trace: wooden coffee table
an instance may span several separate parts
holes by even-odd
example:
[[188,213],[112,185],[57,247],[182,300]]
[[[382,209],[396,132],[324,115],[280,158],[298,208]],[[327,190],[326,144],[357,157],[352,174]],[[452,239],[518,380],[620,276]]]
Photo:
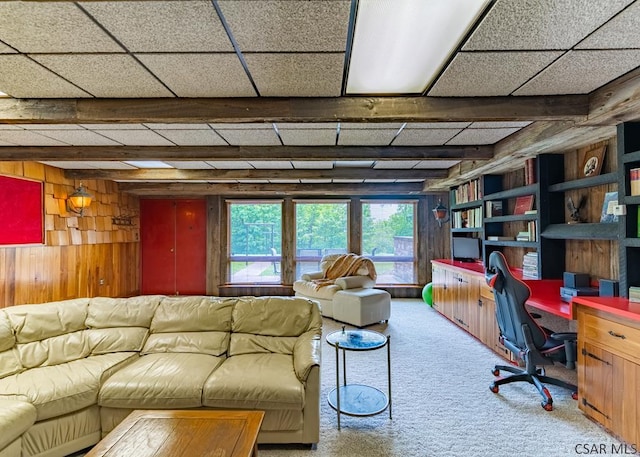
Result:
[[206,456],[215,457],[246,457],[257,456],[257,437],[264,415],[263,411],[180,410],[179,410],[135,410],[88,453],[85,457],[180,457]]

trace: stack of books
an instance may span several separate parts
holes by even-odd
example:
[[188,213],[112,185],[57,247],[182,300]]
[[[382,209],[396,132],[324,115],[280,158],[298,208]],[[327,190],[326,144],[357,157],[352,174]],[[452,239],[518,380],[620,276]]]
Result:
[[532,241],[530,238],[530,234],[528,230],[526,231],[522,231],[517,233],[516,240],[519,241]]
[[633,168],[629,170],[630,177],[629,175],[630,187],[630,195],[635,196],[640,195],[640,168]]
[[629,298],[628,296],[629,301],[636,302],[640,302],[640,287],[632,286],[630,286],[629,289]]
[[523,277],[528,278],[538,279],[538,252],[529,252],[524,255],[523,262]]

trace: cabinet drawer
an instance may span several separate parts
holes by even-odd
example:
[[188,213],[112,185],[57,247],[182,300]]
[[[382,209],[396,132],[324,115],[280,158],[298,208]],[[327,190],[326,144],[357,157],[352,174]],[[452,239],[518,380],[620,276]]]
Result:
[[594,315],[588,314],[582,314],[583,321],[584,337],[597,343],[606,345],[613,350],[630,356],[636,358],[640,353],[640,329],[632,327]]
[[480,296],[483,298],[494,300],[494,296],[493,291],[486,283],[482,282],[480,286]]

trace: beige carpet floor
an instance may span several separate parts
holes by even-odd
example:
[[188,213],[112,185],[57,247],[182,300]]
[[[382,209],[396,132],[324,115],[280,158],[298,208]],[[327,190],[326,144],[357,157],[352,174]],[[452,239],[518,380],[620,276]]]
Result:
[[[524,382],[501,387],[499,394],[493,394],[488,387],[493,378],[491,371],[495,363],[504,363],[501,358],[419,300],[393,300],[391,322],[368,327],[391,336],[393,420],[385,413],[370,417],[356,417],[342,416],[342,430],[338,431],[335,411],[327,404],[326,396],[335,386],[335,349],[324,341],[326,334],[341,329],[342,324],[329,319],[324,320],[320,443],[315,451],[294,446],[260,446],[260,457],[319,457],[342,456],[348,457],[407,456],[426,457],[577,456],[584,452],[583,445],[604,444],[609,454],[619,442],[582,414],[568,392],[554,386],[548,386],[554,399],[554,411],[546,412],[540,405],[540,398],[534,387]],[[368,384],[385,391],[386,387],[386,350],[347,353],[348,382]],[[552,374],[565,371],[564,367],[556,367]]]

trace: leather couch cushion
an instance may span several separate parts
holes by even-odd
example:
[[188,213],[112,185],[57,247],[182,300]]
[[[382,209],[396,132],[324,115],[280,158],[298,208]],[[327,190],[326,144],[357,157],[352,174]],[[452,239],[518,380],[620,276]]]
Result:
[[214,331],[228,332],[231,327],[231,314],[236,298],[225,298],[202,296],[183,296],[181,297],[166,297],[162,299],[155,313],[150,326],[151,333]]
[[0,352],[2,352],[11,349],[15,344],[16,340],[8,318],[6,314],[0,309]]
[[293,289],[294,291],[307,297],[324,299],[331,300],[337,291],[343,290],[339,285],[333,284],[322,287],[316,290],[313,282],[304,280],[296,280],[293,285]]
[[36,408],[28,402],[10,399],[2,399],[0,396],[0,451],[14,440],[23,434],[29,427],[35,423],[36,419]]
[[270,353],[293,354],[293,349],[298,337],[278,337],[240,333],[232,333],[229,351],[230,356],[255,353]]
[[38,421],[62,415],[82,409],[96,403],[101,379],[104,372],[130,358],[138,355],[130,353],[115,353],[95,356],[58,365],[33,368],[29,370],[0,379],[0,395],[25,398],[36,407]]
[[10,321],[18,343],[28,343],[68,333],[85,329],[89,298],[82,298],[36,305],[21,305],[9,307],[4,310]]
[[225,408],[264,409],[304,409],[304,387],[297,378],[294,372],[292,356],[281,354],[247,354],[230,357],[212,374],[204,385],[203,400],[203,406]]
[[128,298],[119,298],[97,297],[91,298],[89,302],[86,325],[91,328],[135,327],[142,327],[149,328],[153,315],[163,296],[139,296]]
[[33,368],[41,366],[47,366],[56,365],[84,358],[88,356],[90,352],[89,342],[84,331],[77,331],[47,338],[41,341],[37,341],[21,344],[17,344],[16,348],[22,365],[26,368]]
[[229,333],[225,332],[217,332],[211,331],[209,332],[158,333],[150,335],[145,344],[142,354],[161,353],[166,353],[170,352],[179,353],[198,353],[216,356],[220,356],[225,354],[229,345]]
[[12,349],[5,351],[0,353],[0,378],[1,378],[17,373],[24,370],[17,356],[17,352]]
[[116,328],[94,328],[85,331],[90,349],[92,355],[102,354],[116,352],[140,352],[149,334],[148,328],[138,327],[118,327]]
[[223,359],[203,354],[183,354],[167,353],[143,355],[140,359],[116,372],[105,382],[100,390],[98,401],[100,406],[119,408],[189,408],[202,406],[202,391],[204,383],[211,373],[222,363]]
[[312,321],[313,308],[316,304],[307,299],[296,297],[241,297],[233,309],[233,319],[232,332],[272,336],[298,336],[307,331]]

